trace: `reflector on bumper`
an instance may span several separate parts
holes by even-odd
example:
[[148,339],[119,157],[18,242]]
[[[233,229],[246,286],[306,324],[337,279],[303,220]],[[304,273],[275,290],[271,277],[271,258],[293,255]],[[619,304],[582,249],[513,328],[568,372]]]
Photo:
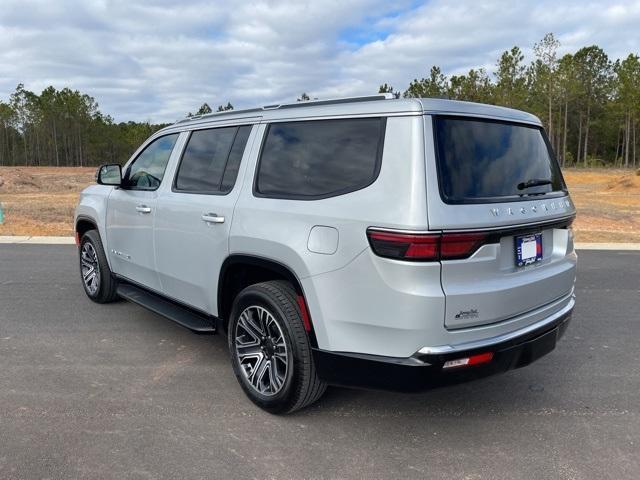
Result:
[[475,355],[447,361],[444,364],[442,368],[445,369],[459,367],[464,367],[486,363],[490,362],[493,357],[493,352],[487,352]]

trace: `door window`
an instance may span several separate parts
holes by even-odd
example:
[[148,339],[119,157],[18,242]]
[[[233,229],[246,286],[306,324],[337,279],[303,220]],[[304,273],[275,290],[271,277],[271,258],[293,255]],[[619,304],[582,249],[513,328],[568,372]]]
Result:
[[174,185],[174,190],[191,193],[228,193],[234,186],[239,166],[252,126],[236,126],[202,130],[192,132],[180,163]]
[[130,189],[149,190],[156,190],[161,184],[167,164],[179,134],[174,132],[174,134],[166,135],[156,139],[146,147],[130,165],[125,173],[123,180],[123,186]]

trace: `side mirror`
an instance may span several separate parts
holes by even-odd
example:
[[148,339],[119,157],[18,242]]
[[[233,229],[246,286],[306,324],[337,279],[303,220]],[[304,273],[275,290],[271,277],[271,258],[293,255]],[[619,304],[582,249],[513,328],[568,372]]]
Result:
[[120,164],[107,164],[99,167],[96,176],[97,183],[101,185],[121,186],[122,182],[122,172]]

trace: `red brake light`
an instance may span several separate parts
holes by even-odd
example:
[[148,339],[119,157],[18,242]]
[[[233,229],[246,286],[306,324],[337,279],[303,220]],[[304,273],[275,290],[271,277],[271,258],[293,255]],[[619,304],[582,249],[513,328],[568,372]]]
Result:
[[372,249],[377,255],[388,258],[421,261],[432,261],[458,259],[466,258],[470,256],[487,241],[487,235],[483,233],[408,234],[400,232],[368,230],[367,235]]

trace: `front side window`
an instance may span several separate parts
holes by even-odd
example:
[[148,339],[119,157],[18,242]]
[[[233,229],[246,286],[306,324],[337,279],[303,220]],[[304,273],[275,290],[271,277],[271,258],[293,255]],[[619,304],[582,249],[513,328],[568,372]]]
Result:
[[167,164],[179,133],[162,136],[155,140],[146,147],[138,156],[128,168],[124,175],[123,184],[126,188],[145,190],[156,190],[161,184]]
[[255,191],[257,195],[279,198],[313,199],[330,197],[354,191],[370,185],[376,178],[379,172],[385,129],[385,118],[361,118],[356,119],[322,120],[276,123],[270,125],[263,146],[256,178]]
[[545,137],[544,131],[540,127],[501,121],[459,117],[435,116],[434,127],[440,189],[443,199],[448,203],[474,203],[516,200],[527,196],[553,194],[566,190],[557,162],[553,156]]
[[176,191],[195,193],[227,193],[233,188],[242,156],[252,127],[248,126],[236,127],[238,126],[193,131],[191,134],[178,169],[174,187]]

